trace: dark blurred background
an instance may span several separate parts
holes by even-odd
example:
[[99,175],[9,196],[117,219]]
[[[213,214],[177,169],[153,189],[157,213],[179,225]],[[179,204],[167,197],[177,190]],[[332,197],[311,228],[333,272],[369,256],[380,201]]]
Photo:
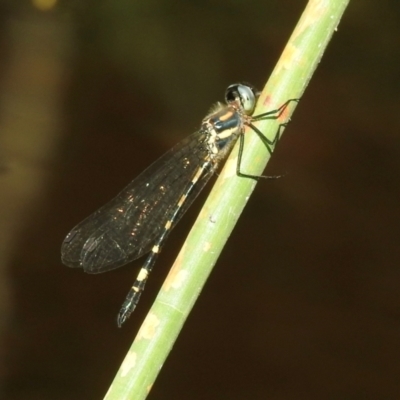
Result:
[[[307,1],[232,1],[20,0],[0,0],[0,268],[1,397],[7,400],[102,399],[196,216],[207,193],[203,194],[173,232],[157,263],[137,310],[122,330],[116,327],[116,314],[143,260],[109,273],[91,276],[61,265],[60,246],[69,230],[119,191],[156,158],[195,129],[213,102],[222,99],[227,84],[244,80],[261,88],[269,76]],[[400,3],[396,0],[352,0],[267,169],[268,174],[288,173],[283,179],[259,183],[148,399],[400,399],[400,240],[400,143],[399,139]]]

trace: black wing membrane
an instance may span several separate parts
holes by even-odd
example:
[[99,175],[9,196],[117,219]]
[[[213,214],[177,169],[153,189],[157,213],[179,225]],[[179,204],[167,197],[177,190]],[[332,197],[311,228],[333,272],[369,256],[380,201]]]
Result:
[[[100,273],[120,267],[150,251],[155,241],[160,234],[185,189],[189,184],[198,167],[202,164],[209,153],[205,143],[205,133],[200,130],[183,140],[151,165],[118,194],[115,198],[95,212],[75,227],[67,236],[62,245],[61,251],[63,263],[70,267],[80,267],[89,273]],[[182,206],[180,213],[173,223],[175,225],[202,189],[214,171],[212,167],[202,175],[191,192],[189,197]]]

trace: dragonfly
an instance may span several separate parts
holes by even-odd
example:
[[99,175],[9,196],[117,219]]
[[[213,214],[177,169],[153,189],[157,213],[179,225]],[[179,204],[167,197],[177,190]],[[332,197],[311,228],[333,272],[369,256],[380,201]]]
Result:
[[[239,139],[239,147],[237,167],[237,176],[254,179],[265,178],[274,178],[278,176],[256,176],[243,173],[240,168],[244,145],[245,126],[249,126],[259,137],[271,155],[280,135],[280,127],[273,139],[268,139],[253,123],[268,119],[278,119],[283,113],[290,102],[299,99],[291,99],[275,110],[252,116],[259,94],[251,85],[238,83],[228,86],[225,95],[225,103],[216,103],[203,120],[199,129],[194,133],[181,141],[146,169],[121,191],[116,197],[96,211],[72,229],[65,238],[61,248],[62,262],[69,267],[80,268],[91,274],[102,273],[122,266],[148,253],[147,257],[124,301],[117,318],[119,328],[127,320],[137,305],[155,261],[171,231],[186,211]],[[283,122],[279,127],[287,125]]]

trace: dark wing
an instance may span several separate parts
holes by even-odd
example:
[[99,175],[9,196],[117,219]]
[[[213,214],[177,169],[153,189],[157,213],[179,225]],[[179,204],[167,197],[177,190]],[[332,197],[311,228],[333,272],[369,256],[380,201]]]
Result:
[[[90,273],[100,273],[119,267],[137,258],[150,251],[154,243],[159,236],[181,196],[190,182],[197,169],[203,162],[208,153],[205,141],[206,133],[200,130],[179,143],[155,162],[135,179],[112,200],[91,215],[79,224],[68,234],[63,243],[61,251],[63,263],[71,267],[80,267]],[[187,209],[204,186],[215,169],[210,167],[201,177],[183,205],[174,225]]]

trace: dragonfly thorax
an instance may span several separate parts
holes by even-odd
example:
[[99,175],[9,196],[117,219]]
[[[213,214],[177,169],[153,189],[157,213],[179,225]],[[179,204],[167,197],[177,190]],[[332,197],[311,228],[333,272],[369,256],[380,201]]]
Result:
[[240,110],[233,106],[221,106],[220,109],[209,116],[203,121],[202,128],[207,134],[207,138],[206,143],[210,150],[210,154],[219,154],[230,142],[235,141],[237,137],[243,130],[243,116]]

